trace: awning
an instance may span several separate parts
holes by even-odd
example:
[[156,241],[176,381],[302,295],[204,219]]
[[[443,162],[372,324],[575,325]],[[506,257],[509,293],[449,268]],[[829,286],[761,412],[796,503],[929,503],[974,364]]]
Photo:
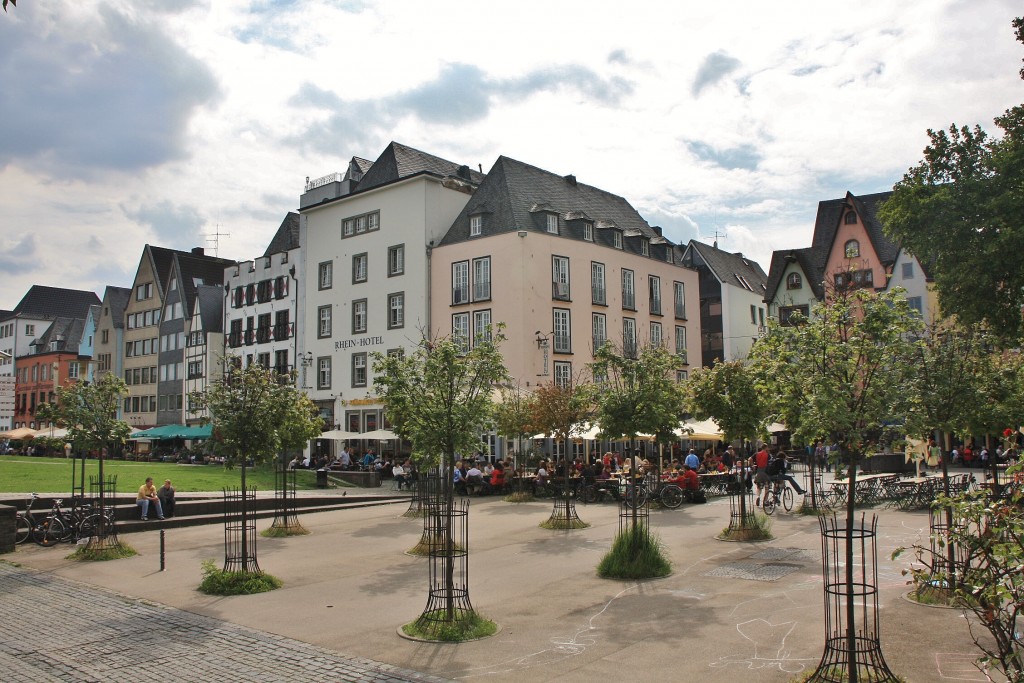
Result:
[[337,440],[346,440],[362,438],[361,434],[357,432],[350,432],[342,430],[329,430],[314,438],[322,439]]
[[209,439],[212,435],[212,424],[197,426],[190,426],[178,424],[160,426],[134,433],[129,438],[135,440],[147,439],[152,440],[179,439]]
[[689,419],[680,423],[680,427],[672,431],[675,435],[682,439],[714,441],[723,439],[723,433],[715,421],[711,419],[700,421]]
[[37,434],[36,430],[31,429],[27,427],[22,427],[4,432],[0,432],[0,438],[16,439],[17,440],[29,438],[34,438]]
[[358,436],[353,438],[376,440],[395,440],[399,438],[394,432],[384,429],[379,429],[359,434]]

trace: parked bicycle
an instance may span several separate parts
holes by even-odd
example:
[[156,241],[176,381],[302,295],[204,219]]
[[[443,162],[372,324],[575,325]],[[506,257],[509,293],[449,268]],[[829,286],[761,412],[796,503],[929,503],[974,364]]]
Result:
[[[95,535],[99,527],[99,511],[92,504],[84,501],[79,497],[73,497],[70,510],[66,512],[62,509],[63,499],[54,499],[48,518],[58,519],[64,528],[60,538],[60,542],[76,542],[81,539]],[[107,508],[106,513],[107,526],[111,529],[113,522],[113,509]]]
[[39,498],[38,493],[31,493],[24,512],[19,512],[16,516],[16,531],[15,540],[17,545],[23,543],[30,537],[38,544],[45,547],[49,547],[58,543],[64,533],[64,526],[59,518],[48,516],[38,519],[32,512],[33,502]]

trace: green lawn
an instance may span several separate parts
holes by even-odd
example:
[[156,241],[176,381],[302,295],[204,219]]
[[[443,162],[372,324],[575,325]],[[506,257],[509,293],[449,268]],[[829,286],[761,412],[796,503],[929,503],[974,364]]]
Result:
[[[117,491],[122,494],[135,493],[147,477],[152,477],[158,487],[169,477],[178,493],[220,491],[225,487],[240,487],[240,469],[229,469],[214,465],[179,465],[172,463],[151,463],[114,460],[104,462],[104,476],[117,475]],[[73,460],[19,456],[0,456],[0,493],[22,493],[37,492],[58,493],[71,491],[73,471]],[[247,486],[254,486],[261,491],[272,491],[274,487],[274,473],[270,466],[247,469]],[[300,489],[315,489],[315,471],[297,470],[296,486]],[[86,489],[88,494],[89,477],[98,475],[98,460],[88,460],[86,468]]]

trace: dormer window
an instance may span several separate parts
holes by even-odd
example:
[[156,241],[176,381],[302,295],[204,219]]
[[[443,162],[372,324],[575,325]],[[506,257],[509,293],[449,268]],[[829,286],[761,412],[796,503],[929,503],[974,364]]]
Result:
[[845,224],[857,224],[857,215],[853,210],[846,212],[844,219]]
[[649,243],[646,239],[641,241],[641,254],[644,256],[649,256]]
[[470,237],[480,236],[482,233],[482,215],[470,215]]
[[666,245],[666,260],[669,264],[674,263],[673,252],[671,245]]
[[613,246],[618,249],[622,249],[623,247],[622,233],[618,231],[613,231],[612,236],[613,234]]
[[844,247],[845,258],[858,258],[860,255],[859,241],[855,240],[848,240]]
[[557,214],[547,214],[546,219],[546,229],[548,233],[554,234],[558,234],[558,218]]
[[584,240],[592,242],[594,241],[593,224],[589,222],[583,222],[583,236]]
[[802,289],[802,279],[800,273],[790,273],[787,277],[786,285],[788,290]]

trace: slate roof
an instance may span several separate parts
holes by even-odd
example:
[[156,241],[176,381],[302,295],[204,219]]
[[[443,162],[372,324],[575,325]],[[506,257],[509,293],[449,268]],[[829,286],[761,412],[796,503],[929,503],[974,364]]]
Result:
[[126,288],[111,286],[107,286],[104,295],[104,300],[108,305],[113,327],[119,329],[124,327],[124,312],[129,302],[132,292],[131,288]]
[[84,319],[90,306],[99,304],[100,301],[95,292],[37,285],[33,285],[14,309],[10,317],[18,316],[51,320],[62,317],[77,318]]
[[223,332],[223,317],[224,289],[218,285],[202,285],[197,288],[197,304],[201,319],[203,330],[207,332]]
[[225,268],[236,263],[233,261],[211,256],[195,254],[188,252],[175,252],[175,259],[177,263],[177,270],[180,276],[179,283],[182,292],[184,308],[188,315],[193,314],[196,297],[197,286],[196,279],[201,281],[197,284],[212,285],[219,287],[223,297],[223,286],[225,275]]
[[392,141],[377,159],[370,165],[362,179],[356,185],[355,192],[359,192],[405,178],[424,173],[442,177],[455,176],[476,186],[483,181],[484,175],[469,168],[396,142]]
[[168,281],[169,274],[173,265],[174,256],[178,251],[166,248],[146,244],[144,250],[149,254],[155,275],[154,279],[159,292],[159,299],[163,301],[164,295],[164,288]]
[[13,315],[13,311],[8,310],[4,309],[0,309],[0,321],[6,320]]
[[[673,247],[660,233],[660,229],[654,228],[622,197],[589,185],[578,182],[574,176],[562,176],[504,156],[500,156],[439,244],[451,244],[498,234],[522,230],[546,233],[547,214],[558,214],[559,235],[582,239],[584,222],[594,223],[594,243],[613,246],[613,228],[623,232],[623,251],[641,253],[641,241],[649,241],[651,257],[665,259],[665,250]],[[470,237],[470,216],[482,216],[481,236]]]
[[73,350],[77,353],[84,331],[85,322],[84,318],[58,317],[48,326],[44,332],[32,342],[37,348],[36,353],[44,353],[51,352],[49,348],[50,342],[59,339],[56,351],[64,351]]
[[766,303],[773,300],[779,287],[782,283],[782,276],[788,263],[795,261],[800,265],[805,277],[805,281],[811,288],[816,299],[824,299],[823,272],[824,263],[815,258],[815,252],[812,247],[798,249],[780,250],[773,251],[767,282],[764,300]]
[[263,255],[264,257],[279,253],[286,252],[299,247],[299,214],[294,212],[288,212],[268,246]]
[[[765,293],[767,284],[767,276],[759,264],[751,259],[746,258],[740,253],[732,253],[695,240],[691,240],[688,247],[698,253],[718,279],[721,282],[756,294],[763,297]],[[739,280],[737,276],[742,277],[750,286],[750,290]]]

